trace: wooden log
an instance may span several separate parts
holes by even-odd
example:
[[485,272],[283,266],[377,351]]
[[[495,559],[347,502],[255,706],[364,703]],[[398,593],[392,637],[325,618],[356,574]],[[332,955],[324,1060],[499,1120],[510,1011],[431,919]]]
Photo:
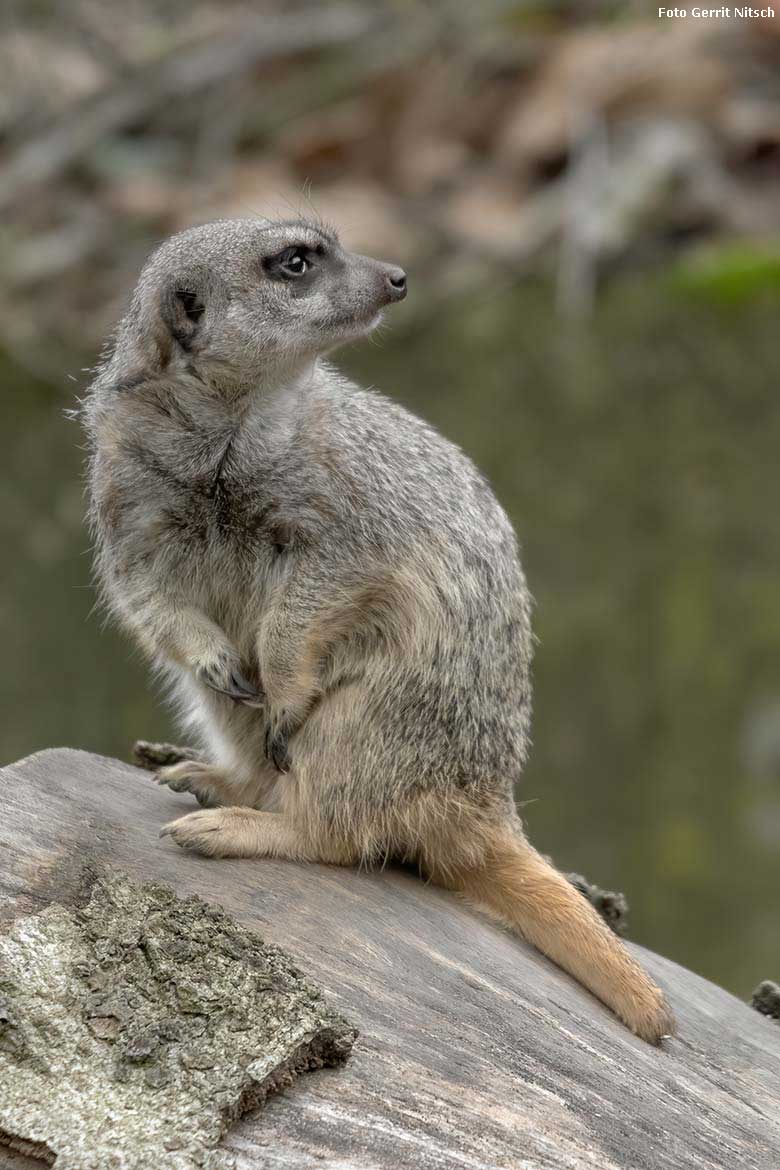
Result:
[[[666,959],[632,947],[668,995],[679,1018],[679,1036],[655,1050],[632,1036],[594,999],[537,953],[493,926],[450,895],[398,870],[373,873],[270,861],[216,861],[188,855],[157,835],[160,825],[193,806],[185,798],[155,787],[146,774],[126,764],[66,749],[40,753],[1,771],[0,915],[5,923],[55,902],[70,905],[79,901],[85,862],[107,863],[133,878],[167,883],[183,896],[194,893],[225,907],[235,918],[287,950],[361,1032],[346,1068],[314,1072],[237,1124],[222,1142],[239,1170],[306,1168],[322,1170],[774,1170],[780,1165],[780,1029],[731,995]],[[20,1170],[30,1162],[6,1153],[0,1166]]]

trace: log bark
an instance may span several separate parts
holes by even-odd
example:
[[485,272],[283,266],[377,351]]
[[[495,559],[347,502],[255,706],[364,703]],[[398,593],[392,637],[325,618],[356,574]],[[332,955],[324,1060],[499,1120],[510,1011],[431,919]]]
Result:
[[[198,894],[286,950],[361,1033],[346,1068],[313,1072],[233,1127],[221,1144],[239,1170],[305,1168],[324,1170],[752,1170],[775,1170],[780,1163],[780,1031],[777,1024],[695,974],[639,947],[632,948],[669,996],[679,1019],[679,1036],[654,1050],[632,1036],[595,1000],[537,953],[494,927],[456,899],[402,871],[371,873],[263,860],[215,861],[188,855],[157,836],[160,825],[194,805],[152,784],[147,774],[126,764],[67,749],[40,753],[1,771],[0,915],[5,930],[14,919],[56,903],[71,907],[82,902],[85,865],[107,864],[134,880],[164,882],[182,896]],[[18,1170],[33,1163],[9,1153],[0,1154],[0,1167]]]
[[150,1170],[227,1170],[222,1154],[213,1151],[232,1122],[310,1069],[342,1064],[357,1035],[349,1023],[330,1009],[317,987],[302,976],[283,951],[266,943],[219,908],[196,898],[181,899],[166,885],[135,882],[115,870],[84,868],[89,900],[75,910],[54,904],[37,914],[20,917],[0,940],[0,1142],[68,1170]]

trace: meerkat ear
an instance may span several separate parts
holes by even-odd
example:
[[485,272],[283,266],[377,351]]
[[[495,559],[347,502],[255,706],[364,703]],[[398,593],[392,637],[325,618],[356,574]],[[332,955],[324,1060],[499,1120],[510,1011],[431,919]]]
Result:
[[207,291],[200,282],[188,278],[183,280],[170,280],[162,292],[160,303],[160,312],[163,324],[174,341],[186,352],[190,352],[203,326],[207,305]]
[[152,313],[151,332],[160,367],[164,369],[169,363],[177,347],[188,354],[204,349],[211,329],[225,307],[227,297],[223,284],[213,273],[198,266],[185,272],[168,278],[158,293],[156,306]]

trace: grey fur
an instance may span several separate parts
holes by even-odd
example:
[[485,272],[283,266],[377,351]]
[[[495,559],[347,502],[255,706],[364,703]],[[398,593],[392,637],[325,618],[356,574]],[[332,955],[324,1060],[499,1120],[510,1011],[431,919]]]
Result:
[[[527,748],[530,701],[530,600],[517,558],[515,534],[485,480],[463,453],[422,422],[379,394],[359,389],[319,358],[319,350],[365,330],[379,308],[359,282],[365,262],[337,251],[350,285],[335,308],[327,292],[291,299],[287,288],[259,278],[262,257],[291,241],[319,239],[317,226],[229,220],[186,232],[163,245],[146,267],[112,352],[98,373],[84,410],[92,445],[90,487],[99,579],[112,612],[139,637],[171,679],[181,705],[217,761],[233,768],[235,758],[223,759],[224,740],[236,742],[243,763],[264,767],[267,730],[295,758],[306,710],[249,710],[203,685],[202,674],[212,669],[226,681],[236,668],[262,688],[255,641],[272,592],[290,627],[279,636],[285,643],[331,599],[380,584],[402,571],[429,602],[415,658],[400,654],[386,632],[381,603],[353,639],[341,636],[322,665],[319,696],[349,685],[355,699],[353,716],[330,747],[344,762],[339,784],[321,794],[324,818],[341,823],[409,799],[423,790],[471,791],[506,814]],[[220,307],[202,326],[208,337],[161,363],[156,351],[170,343],[154,313],[170,288],[172,282],[219,289]],[[175,642],[176,612],[186,605],[208,623],[204,635],[187,634],[199,651],[189,662]],[[335,338],[321,325],[331,313],[347,320]],[[371,832],[372,851],[394,851],[399,842],[375,840]]]
[[393,856],[417,862],[433,879],[464,891],[572,971],[649,1040],[673,1028],[663,998],[583,899],[526,843],[512,796],[529,746],[531,606],[512,527],[484,478],[460,450],[403,408],[344,379],[322,355],[375,327],[384,305],[405,295],[405,274],[391,266],[343,251],[334,234],[315,223],[231,219],[174,236],[151,257],[83,408],[91,450],[89,478],[97,573],[107,605],[164,672],[204,755],[160,768],[160,781],[216,807],[186,816],[164,829],[178,844],[214,855],[267,855],[346,863],[371,862]]

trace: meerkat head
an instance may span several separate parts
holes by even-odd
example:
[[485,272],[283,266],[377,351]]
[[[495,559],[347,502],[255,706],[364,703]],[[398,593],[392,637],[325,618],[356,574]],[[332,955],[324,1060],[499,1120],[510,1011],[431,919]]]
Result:
[[185,231],[166,241],[149,260],[141,276],[130,312],[121,329],[126,338],[128,331],[146,369],[165,371],[183,367],[219,381],[247,384],[263,376],[265,370],[315,357],[375,329],[384,307],[406,296],[406,276],[401,268],[344,250],[335,234],[318,223],[306,221],[275,222],[250,219],[220,221]]

